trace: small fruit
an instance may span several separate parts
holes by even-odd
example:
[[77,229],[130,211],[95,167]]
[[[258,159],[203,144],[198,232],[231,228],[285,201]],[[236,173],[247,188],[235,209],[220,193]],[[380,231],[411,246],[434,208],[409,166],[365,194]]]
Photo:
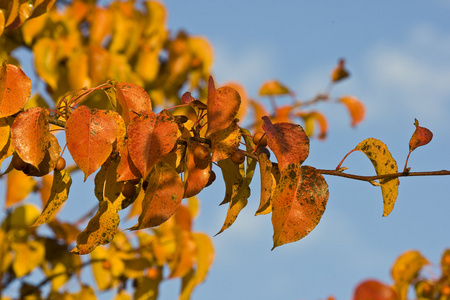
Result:
[[55,167],[55,170],[58,171],[62,171],[66,166],[66,162],[64,158],[63,157],[59,157],[59,158]]
[[20,171],[23,170],[24,170],[27,165],[17,154],[15,154],[12,159],[12,164],[15,169]]
[[208,149],[204,146],[200,144],[194,148],[194,156],[197,160],[201,161],[205,161],[208,158],[209,154],[210,154]]
[[267,146],[267,135],[263,132],[257,132],[253,137],[253,141],[256,145],[264,147]]
[[129,182],[126,182],[122,187],[122,195],[126,198],[131,198],[135,196],[136,192],[136,186]]
[[207,187],[211,185],[215,180],[216,179],[216,175],[214,171],[211,170],[210,176],[207,183],[205,187]]
[[245,160],[245,155],[243,151],[239,149],[236,152],[235,151],[231,157],[232,162],[236,164],[240,164],[244,162]]

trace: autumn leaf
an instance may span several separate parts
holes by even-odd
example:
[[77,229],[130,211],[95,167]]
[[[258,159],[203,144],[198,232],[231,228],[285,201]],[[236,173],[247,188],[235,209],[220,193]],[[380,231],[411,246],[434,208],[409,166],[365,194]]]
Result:
[[259,168],[260,170],[261,186],[260,203],[255,215],[269,214],[272,210],[272,205],[271,203],[274,192],[276,188],[276,180],[272,171],[273,165],[268,156],[264,153],[260,153],[258,156]]
[[130,123],[127,130],[128,136],[128,148],[129,154],[134,164],[139,170],[145,179],[149,173],[159,160],[173,149],[177,140],[178,126],[172,116],[165,110],[156,115],[152,111],[144,112],[138,117],[135,117]]
[[264,123],[263,128],[268,138],[268,145],[277,158],[278,164],[281,171],[289,165],[295,163],[302,164],[309,154],[309,139],[300,125],[289,123],[279,123],[273,124],[267,116],[263,116]]
[[[374,138],[368,138],[357,145],[355,149],[363,152],[371,161],[376,171],[377,175],[394,174],[398,172],[397,164],[384,143]],[[381,187],[383,198],[383,205],[384,203],[383,214],[384,217],[389,215],[393,209],[398,195],[398,188],[399,182],[398,178],[385,178],[379,180]]]
[[274,193],[272,201],[272,221],[274,232],[273,238],[274,244],[272,250],[275,248],[284,244],[294,242],[301,239],[310,233],[316,226],[319,222],[325,210],[329,194],[328,186],[324,178],[315,168],[308,166],[301,166],[300,163],[294,163],[281,170],[281,176]]
[[40,177],[49,174],[53,170],[54,170],[57,164],[61,152],[61,148],[57,139],[53,134],[48,134],[48,147],[45,151],[43,160],[39,163],[38,168],[28,163],[25,168],[22,170],[26,175],[31,176],[35,176]]
[[340,59],[337,66],[332,70],[331,75],[331,80],[333,83],[337,82],[346,78],[350,75],[348,71],[346,70],[345,65],[345,61],[344,59]]
[[304,123],[304,130],[306,134],[308,137],[313,136],[316,130],[315,129],[315,125],[316,123],[319,127],[319,128],[317,136],[320,140],[325,139],[328,131],[328,123],[326,117],[321,113],[317,111],[305,112],[300,112],[295,115],[303,119]]
[[196,258],[196,245],[190,232],[185,230],[179,230],[176,232],[177,242],[178,245],[175,251],[174,257],[173,264],[171,264],[171,272],[169,278],[183,277],[193,268]]
[[211,158],[208,156],[205,160],[201,160],[197,159],[194,153],[195,148],[200,144],[194,141],[189,141],[185,157],[185,170],[184,189],[185,189],[183,198],[188,198],[196,195],[202,191],[206,186],[209,180],[211,173]]
[[32,226],[38,226],[48,222],[57,213],[68,197],[72,181],[69,173],[67,170],[57,171],[55,170],[49,199],[48,199],[44,208],[40,216]]
[[4,62],[0,68],[0,118],[6,117],[14,114],[20,111],[24,107],[30,96],[31,92],[31,81],[19,67]]
[[428,144],[431,140],[433,136],[433,134],[429,129],[419,126],[419,123],[417,119],[415,119],[415,123],[414,124],[416,128],[410,140],[409,145],[409,150],[410,152],[414,150],[418,147]]
[[4,147],[10,142],[11,130],[11,125],[8,119],[9,118],[0,118],[0,150],[5,148]]
[[32,50],[34,55],[35,64],[35,68],[38,75],[50,86],[52,90],[57,90],[58,86],[58,82],[60,75],[58,68],[58,63],[59,59],[58,54],[59,47],[57,41],[52,39],[49,37],[45,37],[39,39],[33,46]]
[[241,138],[241,132],[235,119],[226,129],[214,133],[209,136],[209,138],[211,141],[211,150],[212,154],[211,161],[214,162],[225,159],[229,157],[238,149]]
[[25,199],[34,189],[37,184],[33,177],[26,176],[22,171],[20,171],[14,169],[9,172],[7,176],[6,189],[6,198],[5,202],[7,208]]
[[351,126],[355,126],[359,124],[364,119],[365,115],[365,107],[361,101],[355,97],[351,96],[344,96],[340,98],[339,97],[339,102],[343,104],[347,109],[349,112],[351,119]]
[[393,279],[395,284],[394,286],[396,290],[400,300],[406,300],[409,285],[415,280],[419,272],[423,266],[429,264],[428,260],[418,251],[414,250],[411,250],[406,252],[399,256],[393,266],[391,271],[391,275]]
[[118,213],[113,204],[107,200],[100,202],[98,211],[94,217],[89,222],[86,228],[81,232],[77,238],[77,245],[70,252],[77,254],[86,254],[90,253],[99,245],[104,245],[110,242],[114,237],[120,221]]
[[272,80],[264,82],[260,88],[259,93],[260,96],[275,96],[286,95],[290,93],[290,92],[289,88],[278,81],[276,80]]
[[35,240],[31,240],[27,242],[12,243],[11,247],[15,254],[15,259],[13,260],[12,267],[14,271],[15,276],[19,277],[23,277],[31,272],[37,267],[44,262],[45,258],[45,248],[43,243]]
[[253,111],[253,117],[254,123],[252,127],[255,132],[261,131],[262,129],[261,130],[263,123],[262,117],[265,116],[269,115],[269,113],[265,107],[258,102],[250,99],[249,104]]
[[38,107],[31,108],[19,114],[11,127],[11,140],[12,138],[14,148],[23,161],[32,165],[38,168],[40,162],[44,159],[46,151],[49,145],[49,131],[47,118],[49,114],[48,110]]
[[396,291],[390,286],[379,281],[370,279],[359,283],[355,290],[352,300],[369,300],[367,299],[376,300],[398,300]]
[[142,212],[136,225],[130,228],[130,230],[135,230],[157,226],[168,220],[176,211],[183,198],[184,191],[184,187],[180,177],[173,167],[163,162],[158,162],[153,173],[151,173],[148,179],[148,187],[142,205]]
[[115,112],[111,111],[96,109],[90,109],[85,106],[80,106],[74,110],[67,121],[65,128],[66,132],[67,147],[71,154],[75,162],[85,174],[84,180],[104,163],[111,153],[113,144],[116,140],[116,131]]
[[206,135],[207,137],[212,134],[218,131],[226,129],[231,123],[235,118],[238,112],[240,105],[241,101],[240,96],[236,90],[228,86],[224,86],[218,89],[215,89],[214,82],[211,76],[208,82],[207,118],[208,120],[208,127]]

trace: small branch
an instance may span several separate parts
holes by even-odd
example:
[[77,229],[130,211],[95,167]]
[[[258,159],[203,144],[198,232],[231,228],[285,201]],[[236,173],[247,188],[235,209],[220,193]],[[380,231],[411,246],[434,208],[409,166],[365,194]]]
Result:
[[448,170],[435,171],[415,172],[403,172],[388,174],[379,175],[371,176],[367,176],[351,174],[344,173],[338,170],[330,170],[318,169],[318,172],[325,175],[329,175],[343,177],[356,180],[371,182],[375,180],[381,179],[392,178],[418,176],[446,176],[450,175],[450,171]]
[[53,124],[60,127],[65,128],[65,126],[66,122],[57,118],[56,116],[51,116],[47,117],[47,119],[50,124]]

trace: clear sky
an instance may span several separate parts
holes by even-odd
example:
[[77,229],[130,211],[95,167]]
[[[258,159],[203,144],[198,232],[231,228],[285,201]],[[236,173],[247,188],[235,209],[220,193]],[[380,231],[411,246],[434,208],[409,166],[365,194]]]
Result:
[[[312,140],[310,155],[305,164],[324,169],[334,169],[345,154],[365,138],[374,137],[386,143],[401,169],[404,165],[415,118],[435,134],[430,144],[416,150],[411,156],[409,166],[415,171],[450,169],[448,154],[450,135],[447,115],[450,111],[450,1],[444,0],[378,0],[325,0],[309,1],[229,0],[225,1],[197,0],[188,1],[164,0],[169,12],[169,28],[175,32],[181,28],[193,35],[203,35],[211,41],[215,51],[214,75],[217,85],[231,80],[243,83],[250,97],[257,99],[258,88],[267,79],[278,79],[296,92],[299,98],[309,99],[328,85],[330,71],[341,57],[346,59],[351,78],[339,84],[332,92],[333,96],[354,95],[365,103],[367,110],[366,120],[356,128],[351,128],[347,110],[335,104],[317,106],[328,117],[330,128],[326,141]],[[272,227],[270,216],[253,216],[259,204],[258,177],[254,178],[249,203],[232,227],[213,239],[217,256],[206,281],[194,291],[192,300],[267,299],[323,299],[332,294],[339,300],[350,299],[355,285],[363,279],[374,278],[390,283],[390,269],[397,256],[408,249],[418,249],[435,264],[429,269],[438,274],[439,257],[445,249],[450,247],[450,177],[412,178],[401,179],[398,200],[390,216],[383,219],[381,190],[367,183],[327,176],[330,192],[327,209],[318,226],[305,238],[298,242],[281,246],[272,251]],[[218,206],[224,195],[223,182],[219,179],[201,194],[201,212],[195,224],[195,230],[215,235],[223,224],[227,208]],[[79,200],[93,198],[93,179],[83,183],[79,177],[71,192],[71,197],[62,212],[68,216]],[[361,153],[354,153],[344,162],[349,174],[374,175],[370,161]],[[180,281],[174,280],[161,285],[160,300],[177,299]]]

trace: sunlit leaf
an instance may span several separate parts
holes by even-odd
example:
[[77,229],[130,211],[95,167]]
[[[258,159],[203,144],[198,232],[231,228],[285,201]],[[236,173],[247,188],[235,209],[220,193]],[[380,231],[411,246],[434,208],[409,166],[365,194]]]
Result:
[[31,94],[31,81],[19,67],[3,62],[2,66],[0,68],[0,118],[6,117],[14,114],[24,107]]
[[216,89],[212,77],[210,77],[208,83],[208,92],[207,111],[208,127],[206,136],[227,128],[235,118],[238,112],[240,105],[241,101],[240,96],[236,90],[230,87],[226,86]]
[[229,157],[238,149],[241,138],[241,133],[239,127],[236,122],[232,122],[229,127],[223,130],[215,132],[208,137],[211,141],[212,162],[214,162],[225,159]]
[[166,221],[174,214],[180,204],[183,197],[184,187],[180,177],[174,168],[163,162],[159,162],[156,166],[155,171],[150,176],[148,180],[148,187],[142,205],[142,212],[136,225],[129,229],[132,230],[147,228],[157,226]]
[[345,65],[345,61],[344,59],[340,59],[337,66],[332,70],[331,75],[331,81],[333,82],[337,82],[348,77],[350,75],[348,71],[346,70]]
[[40,212],[37,206],[33,204],[27,203],[15,208],[12,213],[7,216],[3,221],[2,226],[5,226],[5,224],[8,224],[9,228],[14,229],[27,228],[31,226],[36,220],[39,216]]
[[415,123],[414,124],[416,128],[410,140],[409,145],[409,150],[410,152],[414,150],[418,147],[428,144],[431,140],[433,136],[433,134],[429,129],[419,126],[419,123],[417,119],[415,119]]
[[[245,118],[247,114],[249,106],[249,101],[250,101],[247,95],[247,93],[244,87],[244,86],[237,82],[228,82],[224,83],[224,86],[228,86],[236,90],[240,96],[241,100],[238,113],[237,112],[236,119],[237,119],[242,122]],[[267,115],[265,114],[264,114],[260,116]]]
[[55,91],[58,87],[58,82],[60,74],[58,70],[58,43],[54,40],[49,37],[45,37],[40,39],[34,44],[32,49],[34,54],[35,68],[38,75]]
[[89,74],[92,81],[92,85],[97,85],[103,83],[108,80],[108,72],[111,61],[109,52],[102,47],[95,45],[90,45],[88,53],[89,55]]
[[96,6],[93,12],[92,22],[91,24],[90,31],[89,40],[91,44],[96,45],[102,45],[108,35],[111,34],[112,30],[113,17],[110,9],[105,8]]
[[25,199],[34,189],[37,183],[33,178],[26,175],[22,172],[14,169],[9,172],[7,176],[6,189],[6,200],[5,202],[7,208]]
[[274,244],[272,249],[287,243],[298,241],[310,233],[316,226],[319,222],[325,210],[329,194],[328,186],[324,178],[315,168],[308,166],[300,166],[300,163],[294,163],[281,170],[281,176],[274,193],[272,201],[272,221],[274,232],[273,238]]
[[351,126],[355,126],[359,124],[364,119],[365,115],[365,107],[363,103],[358,99],[356,97],[350,96],[344,96],[340,98],[339,97],[339,102],[343,104],[347,109],[349,112],[351,119]]
[[406,300],[407,298],[408,287],[413,281],[417,276],[419,272],[423,266],[429,264],[428,260],[418,251],[414,250],[411,250],[404,253],[397,258],[396,262],[392,265],[391,275],[394,281],[396,290],[400,300]]
[[113,204],[107,200],[100,202],[99,209],[94,217],[89,222],[87,226],[77,238],[77,244],[75,248],[70,251],[77,254],[87,254],[91,252],[99,245],[104,245],[110,242],[114,236],[120,221],[118,213]]
[[442,255],[441,260],[441,264],[442,274],[447,277],[450,277],[450,249],[446,249]]
[[13,260],[12,267],[16,277],[22,277],[31,272],[42,263],[44,262],[45,256],[45,250],[44,246],[40,241],[31,240],[26,243],[13,243],[12,248],[15,253],[15,259]]
[[91,87],[91,80],[89,77],[89,64],[88,60],[89,58],[87,53],[81,50],[77,50],[70,54],[67,61],[67,67],[69,88],[72,90],[76,90],[85,87]]
[[3,10],[0,10],[0,36],[1,36],[4,30],[5,24],[5,15]]
[[48,110],[38,107],[31,108],[19,114],[11,127],[11,136],[15,150],[24,162],[28,163],[38,168],[39,165],[44,158],[48,147],[49,147],[49,130],[47,118],[49,114]]
[[33,226],[38,226],[48,222],[59,210],[68,198],[70,188],[72,181],[68,171],[64,170],[60,171],[55,170],[53,180],[50,196],[40,216]]
[[273,124],[267,116],[263,116],[264,123],[263,128],[268,138],[268,145],[277,158],[278,164],[281,171],[289,165],[295,163],[303,163],[309,154],[309,139],[300,125],[289,123],[279,123]]
[[317,111],[305,112],[300,112],[295,115],[303,119],[304,123],[304,130],[308,137],[312,136],[315,132],[315,125],[316,123],[319,127],[319,131],[317,135],[318,139],[325,139],[326,136],[328,131],[328,123],[326,117],[321,113]]
[[260,170],[261,186],[260,203],[255,215],[259,215],[271,213],[272,209],[271,201],[276,187],[276,180],[272,172],[272,168],[273,166],[267,155],[263,153],[258,155],[259,168]]
[[9,143],[10,139],[11,126],[8,121],[8,118],[0,118],[0,150],[2,149]]
[[259,93],[260,96],[276,96],[289,94],[290,92],[289,88],[278,81],[276,80],[270,80],[265,82],[264,82],[260,88]]
[[39,164],[37,168],[32,165],[28,164],[26,166],[23,170],[24,173],[29,176],[35,176],[40,177],[46,175],[52,171],[55,167],[60,156],[61,148],[56,137],[52,134],[49,134],[48,137],[49,142],[48,143],[48,147],[45,151],[43,160]]
[[85,179],[102,165],[106,161],[112,150],[112,145],[116,140],[116,131],[115,112],[111,111],[95,109],[90,109],[85,106],[80,106],[73,111],[66,123],[66,133],[67,147],[71,154],[75,162],[85,174]]
[[92,268],[93,276],[99,290],[102,291],[111,288],[117,282],[112,276],[110,269],[111,267],[103,262],[107,261],[108,255],[108,250],[103,247],[98,247],[90,253],[90,257],[92,261]]
[[[368,138],[357,145],[355,149],[361,151],[366,154],[371,161],[376,171],[377,175],[392,174],[398,172],[397,164],[384,143],[374,138]],[[399,182],[398,178],[388,178],[384,179],[380,179],[381,188],[383,197],[383,202],[384,206],[383,211],[383,216],[388,216],[393,209],[398,195],[398,190]]]
[[158,268],[158,275],[154,278],[150,278],[146,276],[141,277],[136,280],[136,288],[134,292],[134,298],[132,299],[139,300],[157,300],[159,292],[159,285],[162,280],[162,272],[161,268]]
[[177,139],[178,127],[174,119],[167,111],[163,111],[156,115],[151,111],[148,111],[133,119],[129,125],[127,130],[128,136],[128,148],[129,154],[136,167],[138,168],[144,178],[146,178],[149,173],[159,160],[173,149]]
[[118,293],[116,295],[113,300],[131,300],[131,296],[123,289],[120,289]]
[[178,246],[176,249],[175,256],[173,262],[174,262],[171,266],[171,272],[169,278],[183,277],[185,275],[191,270],[195,262],[196,258],[196,245],[190,232],[184,230],[180,230],[177,235],[177,240]]
[[49,106],[45,100],[44,100],[40,94],[34,94],[27,102],[24,108],[24,110],[26,110],[30,108],[35,107],[49,108]]
[[262,129],[263,122],[262,117],[265,116],[269,115],[269,113],[265,107],[259,102],[251,100],[250,99],[249,104],[253,111],[253,117],[254,123],[252,127],[253,128],[255,132],[261,131]]
[[379,281],[370,279],[362,282],[358,284],[359,285],[355,288],[354,295],[352,299],[353,300],[398,300],[396,291],[390,286]]

